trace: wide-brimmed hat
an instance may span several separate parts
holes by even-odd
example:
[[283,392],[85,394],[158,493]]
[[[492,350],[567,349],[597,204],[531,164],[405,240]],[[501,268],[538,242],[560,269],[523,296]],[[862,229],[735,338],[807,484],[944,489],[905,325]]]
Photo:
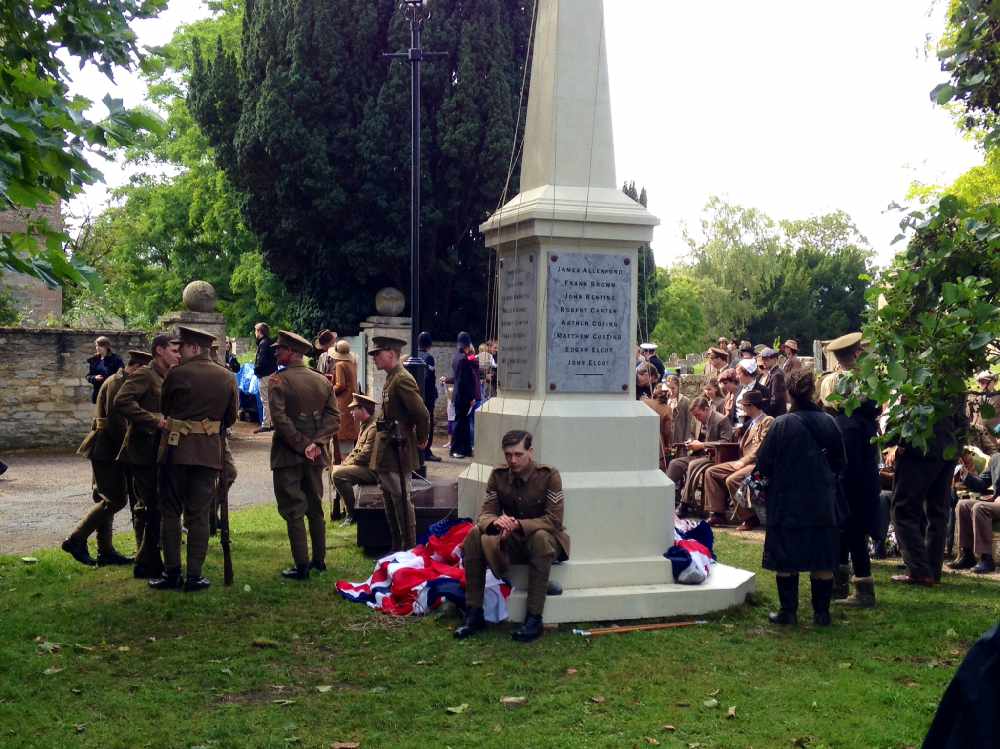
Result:
[[375,413],[378,405],[375,400],[365,395],[358,393],[352,393],[352,400],[348,406],[348,409],[352,409],[358,407],[366,408],[370,413]]
[[782,344],[782,348],[787,348],[797,352],[799,347],[797,341],[793,339],[788,339]]
[[327,329],[323,329],[318,333],[313,345],[317,349],[322,351],[326,350],[337,337],[336,333]]
[[350,343],[346,340],[342,339],[337,341],[334,352],[332,355],[332,359],[339,361],[353,361],[353,358],[350,352]]
[[303,355],[308,355],[312,353],[313,347],[307,339],[293,332],[280,330],[277,339],[272,344],[272,348],[282,347]]

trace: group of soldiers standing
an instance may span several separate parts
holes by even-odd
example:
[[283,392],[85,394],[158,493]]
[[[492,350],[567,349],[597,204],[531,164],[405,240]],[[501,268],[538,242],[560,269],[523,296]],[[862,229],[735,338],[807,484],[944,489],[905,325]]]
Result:
[[[178,327],[178,336],[157,335],[148,352],[130,351],[127,366],[101,384],[91,430],[78,451],[92,463],[94,507],[62,544],[62,549],[86,565],[132,565],[135,578],[148,579],[150,588],[200,591],[211,584],[201,573],[218,506],[225,509],[227,492],[236,479],[236,469],[225,436],[238,417],[239,401],[234,376],[218,359],[212,334],[194,328]],[[306,580],[312,571],[325,572],[325,519],[322,507],[323,473],[330,463],[330,439],[336,434],[341,417],[330,381],[303,363],[313,345],[295,333],[281,331],[273,345],[281,370],[268,378],[268,405],[274,427],[270,458],[277,508],[286,525],[294,564],[280,574],[291,579]],[[413,547],[416,539],[415,511],[407,491],[407,480],[428,443],[430,419],[416,383],[400,363],[403,340],[376,336],[368,352],[377,368],[386,372],[379,420],[375,420],[376,402],[356,392],[348,408],[361,430],[356,448],[333,472],[334,484],[353,510],[353,484],[378,482],[382,488],[394,551]],[[121,555],[112,544],[113,517],[129,503],[138,550],[134,559]],[[186,575],[182,574],[181,553],[182,527],[187,531]],[[87,540],[97,534],[98,558],[91,557]],[[227,530],[223,511],[223,544],[226,551]]]

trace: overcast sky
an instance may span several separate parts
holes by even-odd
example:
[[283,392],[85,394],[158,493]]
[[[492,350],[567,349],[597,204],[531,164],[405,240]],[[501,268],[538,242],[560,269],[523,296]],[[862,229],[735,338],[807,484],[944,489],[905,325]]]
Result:
[[[650,210],[662,220],[653,242],[659,264],[666,264],[684,255],[680,225],[697,228],[704,204],[711,195],[761,209],[775,218],[803,218],[842,208],[851,215],[884,262],[892,254],[891,240],[898,232],[898,215],[884,212],[889,203],[903,200],[912,181],[946,184],[983,159],[973,146],[960,136],[947,112],[929,102],[928,91],[944,78],[934,57],[924,53],[925,37],[941,33],[946,3],[929,0],[842,0],[836,4],[802,0],[716,0],[710,3],[673,0],[604,0],[619,182],[632,179],[649,190]],[[169,9],[157,19],[136,25],[142,45],[166,43],[178,24],[208,15],[200,0],[171,0]],[[78,90],[98,102],[109,89],[106,79],[90,70],[76,75]],[[113,93],[131,105],[142,103],[145,89],[137,77],[121,74]],[[70,207],[76,213],[99,210],[108,195],[105,186],[95,186]],[[109,185],[120,185],[128,176],[113,164],[103,166]]]

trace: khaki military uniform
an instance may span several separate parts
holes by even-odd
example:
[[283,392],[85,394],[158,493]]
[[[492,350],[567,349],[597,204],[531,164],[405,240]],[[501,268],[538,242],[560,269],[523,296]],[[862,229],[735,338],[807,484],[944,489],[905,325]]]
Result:
[[[993,430],[1000,422],[1000,393],[991,392],[977,394],[969,397],[967,407],[970,428],[968,440],[970,444],[977,446],[988,456],[1000,451],[1000,440]],[[988,404],[993,408],[993,416],[984,419],[982,412],[982,406]]]
[[[401,476],[407,480],[411,472],[421,465],[419,446],[425,443],[429,435],[430,416],[413,377],[398,363],[395,368],[388,372],[382,395],[381,415],[377,423],[371,466],[377,476],[383,492],[387,519],[394,550],[409,549],[416,545],[416,526],[414,505],[408,491],[404,497]],[[398,449],[392,440],[394,423],[398,423],[404,442]]]
[[200,578],[207,551],[209,532],[209,517],[214,493],[224,466],[224,433],[237,419],[239,404],[235,380],[204,353],[180,364],[169,372],[163,383],[162,408],[169,427],[162,433],[158,458],[161,468],[162,539],[165,569],[168,574],[179,572],[181,565],[181,517],[187,530],[187,578]]
[[112,553],[113,520],[115,514],[125,506],[129,495],[124,467],[116,460],[126,433],[127,423],[120,413],[113,409],[115,398],[126,379],[124,368],[104,381],[98,393],[92,428],[78,449],[78,454],[88,458],[92,465],[95,506],[80,523],[70,536],[85,541],[96,531],[99,556]]
[[[312,561],[318,564],[325,562],[325,520],[322,505],[324,468],[329,464],[328,442],[338,429],[340,416],[331,383],[323,376],[298,362],[271,376],[268,383],[269,410],[274,429],[270,458],[275,496],[279,513],[286,523],[293,559],[297,566],[310,564],[309,541],[312,545]],[[315,463],[305,457],[305,450],[314,442],[324,449]],[[304,518],[308,518],[308,541]]]
[[378,476],[371,468],[371,459],[377,432],[375,418],[370,418],[363,423],[356,445],[343,461],[341,465],[333,467],[331,471],[331,479],[338,493],[344,498],[349,516],[353,516],[356,505],[356,499],[354,489],[355,485],[373,485],[378,483]]
[[161,418],[161,389],[166,372],[154,362],[140,368],[124,382],[114,400],[114,410],[129,423],[118,459],[126,464],[131,475],[131,488],[135,498],[134,520],[137,534],[141,539],[136,557],[136,564],[157,576],[163,567],[160,551],[160,508],[157,491],[157,453],[160,435],[159,422]]
[[[551,566],[554,561],[568,559],[571,541],[563,525],[564,499],[560,474],[556,469],[535,463],[524,478],[518,477],[506,466],[494,468],[487,483],[486,494],[476,525],[467,536],[463,545],[463,560],[466,573],[466,602],[468,607],[483,607],[486,565],[499,577],[504,577],[512,561],[530,564],[527,604],[527,614],[542,616]],[[521,528],[503,539],[492,524],[503,514],[519,519]]]

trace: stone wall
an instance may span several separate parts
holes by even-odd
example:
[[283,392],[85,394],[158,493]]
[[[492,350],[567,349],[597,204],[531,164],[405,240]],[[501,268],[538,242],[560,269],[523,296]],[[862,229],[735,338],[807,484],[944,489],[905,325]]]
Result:
[[112,341],[112,348],[125,359],[127,349],[148,349],[149,339],[145,333],[136,331],[117,331],[15,328],[0,327],[0,348],[5,354],[0,360],[0,407],[4,416],[0,419],[0,450],[26,448],[76,448],[89,430],[94,408],[91,402],[92,387],[85,379],[88,370],[87,359],[94,354],[94,339],[103,334]]

